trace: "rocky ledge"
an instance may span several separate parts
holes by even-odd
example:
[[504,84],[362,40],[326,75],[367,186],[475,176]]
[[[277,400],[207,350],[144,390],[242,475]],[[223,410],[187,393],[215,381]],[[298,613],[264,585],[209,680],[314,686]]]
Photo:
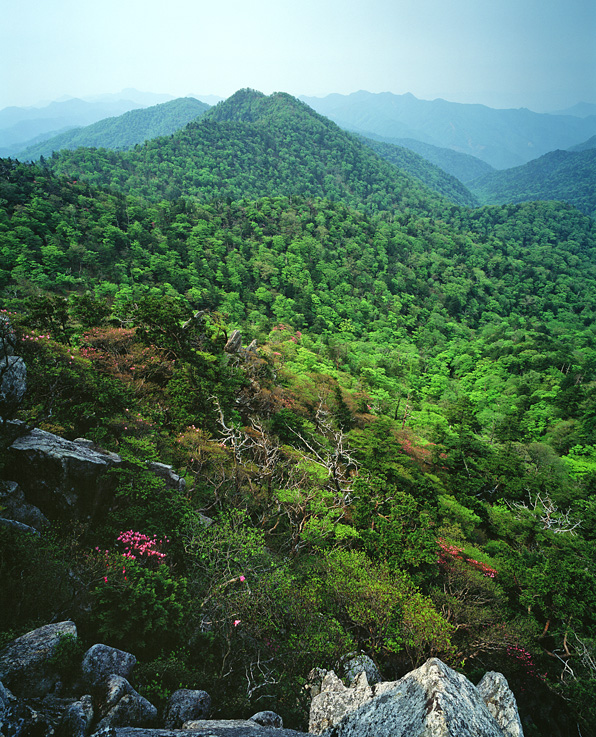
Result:
[[397,681],[369,684],[369,678],[377,677],[372,661],[363,656],[351,659],[343,669],[351,683],[347,687],[334,671],[313,671],[312,700],[308,734],[284,728],[281,717],[273,712],[260,712],[245,720],[209,720],[211,700],[205,691],[181,689],[172,695],[162,714],[131,685],[136,658],[131,654],[99,643],[89,648],[82,659],[78,678],[69,688],[61,682],[55,655],[62,637],[77,637],[73,621],[44,626],[15,640],[0,652],[0,734],[4,737],[298,737],[306,734],[327,737],[524,737],[514,697],[501,673],[487,673],[477,687],[435,657]]

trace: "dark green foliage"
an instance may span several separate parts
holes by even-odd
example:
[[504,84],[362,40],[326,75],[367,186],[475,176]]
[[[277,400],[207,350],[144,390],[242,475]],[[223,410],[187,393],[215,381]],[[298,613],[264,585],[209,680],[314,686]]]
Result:
[[[265,704],[283,713],[288,725],[304,727],[303,681],[312,666],[333,667],[340,656],[360,646],[375,656],[385,676],[393,679],[434,653],[474,675],[496,668],[508,676],[525,713],[540,713],[538,702],[558,690],[579,716],[592,686],[596,518],[595,396],[596,236],[594,221],[569,206],[542,202],[467,210],[436,197],[286,94],[266,97],[247,89],[175,137],[146,145],[124,158],[111,152],[79,152],[74,158],[93,176],[101,158],[110,190],[55,176],[44,167],[1,161],[0,278],[17,349],[28,365],[28,391],[18,417],[70,438],[89,436],[125,458],[115,496],[73,539],[66,519],[51,538],[6,538],[0,560],[3,585],[19,605],[1,609],[3,638],[50,616],[73,616],[88,641],[107,641],[136,650],[145,663],[140,686],[160,701],[178,686],[206,688],[214,698],[218,716],[247,716]],[[163,540],[164,558],[127,559],[120,536],[126,530]],[[146,467],[149,460],[172,463],[187,485],[166,484]],[[567,650],[575,681],[556,656]],[[127,196],[115,190],[119,180],[131,183]],[[152,204],[129,194],[144,189]],[[240,192],[259,194],[259,199],[235,199]],[[237,327],[243,339],[228,342]]]
[[430,189],[440,194],[455,203],[466,206],[473,207],[478,204],[476,197],[455,177],[446,173],[442,168],[427,161],[424,157],[405,147],[400,146],[367,138],[362,138],[363,142],[371,148],[381,157],[419,179]]
[[481,202],[488,204],[516,203],[533,200],[553,200],[567,202],[586,214],[596,218],[596,151],[593,147],[579,152],[556,150],[519,167],[491,173],[469,183],[470,188]]

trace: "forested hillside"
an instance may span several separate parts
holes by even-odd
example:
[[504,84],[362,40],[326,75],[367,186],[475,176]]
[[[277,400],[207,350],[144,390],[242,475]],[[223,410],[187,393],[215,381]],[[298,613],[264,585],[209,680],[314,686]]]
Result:
[[406,148],[420,155],[428,161],[465,184],[495,170],[490,165],[474,156],[449,149],[440,147],[410,138],[387,138],[373,134],[365,134],[366,137],[383,143],[387,143]]
[[[104,642],[133,652],[140,660],[138,689],[160,706],[180,686],[205,689],[213,696],[215,716],[244,716],[266,707],[282,714],[287,726],[305,726],[306,674],[358,649],[370,654],[386,679],[396,678],[435,654],[476,681],[488,669],[504,673],[517,696],[526,736],[588,734],[596,730],[596,412],[596,223],[571,206],[552,202],[466,208],[442,198],[291,97],[242,91],[172,137],[149,141],[128,153],[88,150],[60,153],[45,165],[0,162],[0,280],[5,338],[27,362],[28,390],[16,418],[69,439],[83,437],[121,455],[128,464],[116,473],[115,495],[90,520],[59,518],[37,537],[0,526],[0,575],[7,606],[0,606],[0,643],[55,618],[74,618],[84,642]],[[147,460],[169,463],[186,479],[186,491],[168,489],[145,469]],[[1,424],[4,460],[12,426]]]
[[378,211],[414,207],[443,207],[439,197],[433,198],[419,181],[384,161],[361,142],[289,95],[280,92],[268,97],[253,90],[242,90],[207,112],[202,118],[166,140],[157,139],[127,153],[83,149],[71,152],[63,151],[48,162],[55,172],[83,178],[91,183],[107,186],[154,201],[188,196],[209,200],[215,195],[232,200],[244,197],[308,195],[340,200],[355,207]]
[[55,151],[85,147],[106,148],[116,150],[126,150],[147,140],[174,133],[191,121],[199,117],[209,109],[208,105],[193,98],[181,98],[143,109],[132,110],[118,117],[108,118],[83,128],[68,131],[43,142],[19,152],[18,158],[23,161],[36,160],[42,156],[49,157]]
[[596,148],[588,148],[575,152],[558,150],[547,154],[520,167],[491,173],[469,183],[469,187],[484,204],[499,204],[538,200],[557,200],[569,203],[588,215],[596,218]]
[[475,197],[458,179],[448,174],[441,168],[428,162],[424,157],[405,147],[364,137],[360,139],[380,156],[394,165],[420,179],[428,188],[441,194],[454,203],[472,207],[479,204]]

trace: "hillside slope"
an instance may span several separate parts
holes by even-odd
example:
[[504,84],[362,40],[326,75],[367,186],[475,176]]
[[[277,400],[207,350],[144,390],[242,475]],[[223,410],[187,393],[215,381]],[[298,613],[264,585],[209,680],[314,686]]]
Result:
[[591,217],[596,217],[596,148],[575,152],[558,150],[547,154],[520,167],[492,173],[484,176],[470,183],[469,187],[484,204],[503,204],[507,202],[515,203],[534,200],[555,200],[567,202]]
[[485,106],[454,103],[439,99],[431,101],[419,100],[412,95],[376,94],[361,91],[350,95],[330,95],[324,98],[302,97],[312,108],[344,127],[364,134],[368,131],[387,138],[412,138],[472,155],[499,169],[521,165],[536,157],[559,148],[564,149],[581,142],[596,133],[596,116],[584,118],[534,113],[526,109],[512,110],[496,110]]
[[155,139],[132,151],[121,153],[84,149],[60,152],[50,163],[55,172],[83,178],[95,184],[115,186],[122,191],[138,195],[150,200],[173,199],[181,196],[208,199],[219,197],[235,200],[246,197],[306,195],[340,200],[352,206],[374,210],[404,209],[410,207],[441,211],[446,203],[417,180],[383,160],[360,141],[311,109],[307,105],[284,93],[277,93],[268,97],[253,90],[241,90],[171,137]]
[[42,156],[49,157],[55,151],[85,147],[105,148],[115,150],[126,150],[149,139],[172,134],[207,111],[209,106],[193,98],[180,98],[165,103],[142,109],[133,110],[116,117],[104,119],[84,128],[68,131],[20,152],[19,159],[25,161],[36,160]]

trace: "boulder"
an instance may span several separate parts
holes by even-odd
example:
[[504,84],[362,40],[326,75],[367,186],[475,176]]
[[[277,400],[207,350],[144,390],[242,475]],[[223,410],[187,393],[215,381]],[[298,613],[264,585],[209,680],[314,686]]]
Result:
[[211,698],[205,691],[199,690],[179,689],[171,695],[166,708],[164,716],[164,727],[174,729],[181,728],[184,723],[192,720],[205,719],[209,716],[211,705]]
[[82,665],[82,673],[87,683],[91,686],[96,686],[105,682],[110,676],[115,675],[120,676],[124,679],[130,678],[133,669],[137,661],[135,656],[127,652],[102,644],[96,644],[87,650],[83,658]]
[[65,636],[78,636],[75,624],[69,621],[46,625],[28,633],[10,643],[0,653],[0,681],[16,695],[29,698],[43,696],[51,692],[60,680],[56,664],[52,662],[52,657],[55,653],[61,638]]
[[13,355],[11,356],[5,356],[0,359],[0,416],[5,417],[11,417],[19,406],[26,391],[26,381],[27,373],[25,364],[22,358]]
[[367,681],[366,673],[362,672],[356,677],[348,689],[332,669],[325,675],[321,684],[320,693],[314,697],[311,703],[309,722],[309,731],[318,734],[329,728],[339,724],[349,714],[373,699],[373,692]]
[[[203,720],[187,722],[183,727],[184,734],[162,730],[153,730],[152,734],[136,735],[136,737],[304,737],[305,733],[283,728],[262,726],[251,720]],[[131,733],[124,730],[117,730],[115,737],[134,737]]]
[[509,687],[506,678],[500,673],[492,671],[486,673],[477,687],[490,712],[496,720],[507,737],[523,737],[523,731],[515,698]]
[[4,476],[19,483],[28,501],[41,509],[48,518],[53,519],[65,516],[79,519],[92,518],[116,487],[116,479],[106,471],[122,465],[122,459],[116,454],[97,451],[40,429],[35,428],[14,441],[8,450]]
[[359,675],[350,688],[346,688],[337,677],[331,678],[329,673],[324,679],[321,693],[312,700],[309,730],[327,737],[505,737],[497,718],[490,712],[479,690],[462,675],[453,670],[436,658],[431,658],[422,666],[395,682],[385,682],[373,686],[363,685],[366,677],[365,672]]
[[56,731],[56,737],[86,737],[90,733],[94,715],[93,703],[91,695],[87,694],[68,706],[64,712]]
[[367,680],[370,685],[383,681],[381,675],[375,663],[369,656],[363,653],[353,653],[342,658],[339,668],[342,677],[346,679],[350,685],[360,672],[366,672]]
[[136,692],[127,680],[121,676],[111,674],[105,683],[105,695],[102,701],[101,713],[102,717],[98,725],[98,730],[123,726],[132,727],[150,727],[157,721],[157,708],[146,699]]
[[184,479],[175,473],[172,466],[157,462],[149,462],[146,467],[158,477],[164,480],[167,489],[173,489],[182,493],[185,491],[186,483]]
[[250,717],[248,721],[253,721],[262,726],[266,727],[283,728],[283,721],[282,717],[273,711],[265,710],[257,713]]
[[240,331],[236,329],[231,334],[224,347],[224,350],[228,353],[236,353],[241,350],[242,346],[242,335]]
[[36,530],[40,530],[49,525],[47,517],[36,507],[28,503],[22,490],[16,482],[12,481],[0,481],[0,507],[2,510],[2,517],[6,519],[13,520]]

